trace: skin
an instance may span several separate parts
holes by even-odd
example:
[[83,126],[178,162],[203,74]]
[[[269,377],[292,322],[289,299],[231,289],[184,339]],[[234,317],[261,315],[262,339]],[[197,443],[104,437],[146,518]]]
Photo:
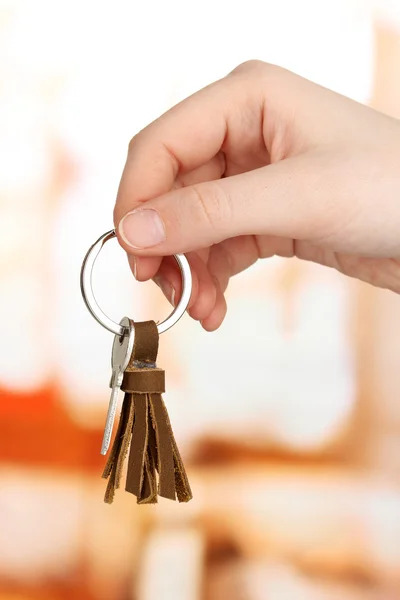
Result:
[[[224,293],[231,277],[254,264],[257,260],[275,255],[313,261],[377,286],[400,293],[400,122],[317,85],[281,68],[257,61],[250,61],[239,66],[225,78],[214,83],[180,103],[144,129],[131,140],[114,211],[114,221],[120,243],[127,252],[134,275],[141,281],[153,278],[172,303],[179,297],[181,282],[171,254],[185,252],[192,267],[194,285],[188,313],[208,331],[218,329],[227,311]],[[149,216],[155,210],[161,218],[165,240],[149,246],[143,243]],[[134,248],[129,242],[128,214],[133,212],[138,223]]]

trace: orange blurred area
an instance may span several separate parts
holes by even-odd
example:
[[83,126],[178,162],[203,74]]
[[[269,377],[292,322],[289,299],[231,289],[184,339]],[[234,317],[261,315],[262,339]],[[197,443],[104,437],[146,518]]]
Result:
[[[112,506],[105,505],[100,447],[108,402],[112,337],[92,320],[79,295],[79,269],[88,246],[112,225],[112,209],[129,139],[142,127],[184,97],[252,57],[276,63],[393,116],[400,117],[400,12],[397,2],[291,0],[237,3],[154,2],[136,6],[130,2],[5,2],[0,4],[0,216],[2,228],[0,243],[0,600],[255,600],[400,600],[400,299],[394,295],[347,279],[313,265],[271,258],[238,276],[228,291],[229,314],[221,330],[209,335],[187,317],[161,338],[159,364],[167,373],[166,403],[189,474],[195,499],[185,506],[162,500],[156,507],[137,506],[134,498],[120,489]],[[152,285],[134,282],[121,249],[113,246],[102,255],[94,285],[105,311],[119,320],[124,314],[156,320],[169,309]],[[241,361],[237,349],[251,345],[252,361]]]

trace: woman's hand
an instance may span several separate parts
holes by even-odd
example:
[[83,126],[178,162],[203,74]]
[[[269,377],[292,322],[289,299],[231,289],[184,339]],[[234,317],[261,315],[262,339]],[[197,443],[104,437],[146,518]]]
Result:
[[400,292],[400,125],[397,121],[321,87],[278,67],[251,60],[240,66],[225,78],[200,91],[173,108],[143,130],[131,141],[114,212],[115,224],[120,242],[128,253],[132,269],[139,280],[155,279],[171,302],[180,295],[180,276],[170,255],[185,251],[193,271],[193,289],[189,313],[210,331],[220,327],[226,312],[225,292],[230,278],[258,260],[276,255],[314,261],[378,286]]

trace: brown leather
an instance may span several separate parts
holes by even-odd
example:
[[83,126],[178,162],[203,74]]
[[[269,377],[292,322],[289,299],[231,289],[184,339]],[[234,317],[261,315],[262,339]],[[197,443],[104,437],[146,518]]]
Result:
[[115,489],[119,487],[124,462],[130,445],[125,490],[137,496],[138,504],[156,503],[158,495],[173,500],[177,499],[181,502],[188,502],[192,497],[192,493],[179,451],[174,437],[166,407],[161,394],[165,391],[165,376],[164,371],[156,367],[159,337],[157,326],[154,322],[134,323],[135,335],[133,351],[123,379],[122,388],[125,392],[120,421],[108,461],[102,476],[109,479],[104,500],[110,504],[114,497]]
[[125,371],[121,388],[124,392],[139,393],[148,393],[150,392],[165,393],[165,372],[161,369],[150,369],[146,368],[136,369],[132,371]]
[[193,497],[191,489],[185,468],[174,436],[172,434],[171,440],[173,451],[175,470],[175,477],[176,491],[177,497],[179,502],[186,502],[190,501]]
[[140,495],[138,498],[138,504],[152,504],[157,503],[157,488],[156,475],[154,463],[152,463],[148,453],[146,454],[144,468],[144,472],[143,483]]
[[140,498],[143,481],[143,473],[148,441],[148,398],[147,394],[132,395],[135,408],[135,415],[132,433],[132,437],[128,463],[128,468],[126,486],[125,490]]
[[130,446],[132,434],[132,429],[134,421],[135,407],[132,396],[127,394],[125,401],[127,405],[127,411],[126,426],[122,433],[122,439],[120,444],[120,448],[115,468],[115,488],[118,489],[120,485],[124,463]]
[[193,496],[187,475],[172,429],[168,413],[162,397],[160,397],[163,406],[165,417],[165,421],[170,432],[171,441],[173,453],[174,463],[175,485],[178,502],[187,502],[191,500]]
[[121,415],[118,427],[112,448],[110,452],[109,458],[105,466],[102,477],[106,479],[109,479],[105,494],[105,502],[110,504],[113,502],[115,491],[120,485],[120,481],[122,473],[123,463],[128,450],[131,437],[132,428],[134,417],[134,407],[131,395],[125,394],[121,411]]
[[145,322],[134,323],[134,344],[131,357],[126,371],[131,371],[135,369],[135,361],[138,361],[155,364],[157,358],[159,341],[159,336],[157,326],[154,321],[147,321]]
[[166,412],[161,398],[161,394],[151,394],[150,399],[150,410],[152,425],[154,429],[156,438],[156,443],[158,451],[158,461],[157,468],[159,475],[159,488],[158,492],[160,496],[176,501],[174,462],[173,451],[171,441],[171,436],[172,432],[166,420]]
[[156,464],[157,457],[155,439],[153,428],[149,426],[148,435],[148,443],[145,461],[143,483],[140,496],[138,499],[139,504],[157,503],[157,487]]

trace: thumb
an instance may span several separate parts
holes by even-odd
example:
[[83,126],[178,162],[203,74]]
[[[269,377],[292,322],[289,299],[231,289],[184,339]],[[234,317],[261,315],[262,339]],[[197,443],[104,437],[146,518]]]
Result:
[[[321,195],[321,184],[315,180],[323,178],[319,169],[309,167],[307,162],[295,157],[246,173],[214,181],[197,184],[169,192],[155,199],[145,202],[121,218],[117,228],[121,243],[127,251],[144,256],[160,256],[186,252],[210,246],[229,238],[242,235],[274,235],[300,239],[318,235],[318,216],[324,213]],[[315,189],[319,189],[319,197],[315,198]]]

